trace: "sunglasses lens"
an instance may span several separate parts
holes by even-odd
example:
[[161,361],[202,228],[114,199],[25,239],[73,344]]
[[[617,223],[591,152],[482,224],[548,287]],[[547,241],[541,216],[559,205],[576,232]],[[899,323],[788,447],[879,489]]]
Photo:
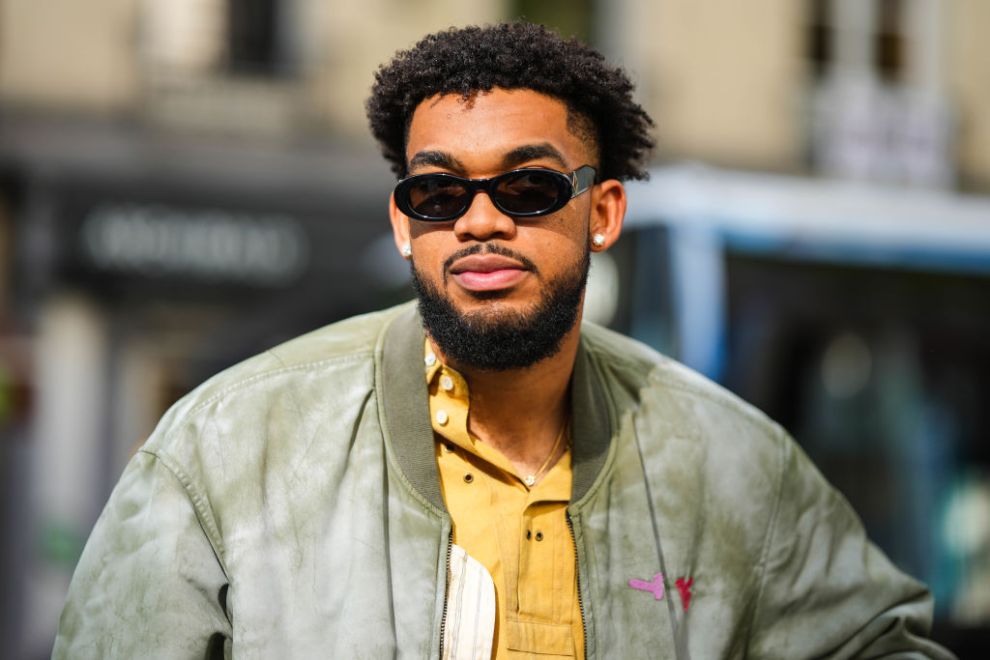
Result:
[[440,175],[426,175],[414,178],[406,188],[404,192],[408,202],[408,207],[416,214],[424,218],[437,219],[445,219],[454,217],[461,214],[470,201],[469,191],[463,183],[455,179]]
[[494,195],[499,206],[507,213],[518,215],[540,215],[560,207],[562,201],[567,201],[569,185],[566,177],[554,172],[533,169],[529,171],[523,170],[505,177],[499,182]]
[[414,176],[400,182],[395,189],[396,203],[403,212],[418,220],[446,221],[455,219],[464,214],[472,203],[475,191],[479,186],[490,194],[493,202],[500,211],[514,217],[538,216],[550,213],[562,208],[572,196],[571,182],[567,176],[552,170],[531,168],[510,172],[489,180],[469,180],[441,173]]

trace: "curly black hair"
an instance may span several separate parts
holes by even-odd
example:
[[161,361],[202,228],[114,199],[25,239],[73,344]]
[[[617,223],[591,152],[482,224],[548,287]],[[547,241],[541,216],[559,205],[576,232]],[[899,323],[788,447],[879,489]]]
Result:
[[598,179],[647,179],[644,163],[654,143],[648,133],[653,124],[652,118],[632,99],[633,84],[622,70],[608,65],[601,54],[575,39],[566,40],[541,25],[515,22],[481,27],[453,28],[427,36],[410,49],[398,52],[393,59],[378,70],[366,108],[372,131],[393,171],[400,178],[407,175],[405,150],[409,127],[414,110],[425,99],[438,94],[459,94],[467,100],[479,92],[496,88],[533,90],[561,100],[568,108],[569,126],[579,137],[593,137],[593,152],[599,155]]

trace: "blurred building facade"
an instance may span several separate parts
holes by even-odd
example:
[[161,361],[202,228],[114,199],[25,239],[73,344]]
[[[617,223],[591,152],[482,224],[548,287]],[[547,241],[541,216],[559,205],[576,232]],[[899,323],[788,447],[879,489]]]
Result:
[[637,73],[648,107],[657,119],[661,151],[667,157],[698,160],[721,165],[983,191],[990,189],[990,91],[984,82],[990,75],[990,47],[980,36],[990,23],[990,7],[978,0],[760,0],[744,3],[680,0],[641,2],[629,0],[609,6],[622,9],[607,44]]
[[[20,658],[46,655],[74,561],[123,464],[169,404],[209,374],[282,339],[341,317],[380,307],[407,296],[404,265],[391,247],[384,206],[392,179],[367,133],[363,104],[377,66],[430,31],[525,16],[589,40],[632,73],[642,102],[657,121],[658,163],[689,161],[810,180],[849,181],[887,191],[914,190],[949,199],[946,212],[990,190],[990,44],[982,35],[990,25],[990,4],[980,0],[666,0],[564,1],[232,0],[0,0],[0,338],[0,472],[2,487],[0,574],[5,585],[0,633]],[[651,269],[677,237],[657,227],[631,232],[627,253],[640,256],[641,268],[616,270],[623,302],[612,323],[684,358],[703,335],[723,333],[724,351],[745,347],[753,290],[723,283],[704,294],[723,301],[712,313],[692,317],[663,285],[673,274]],[[813,437],[833,437],[812,423],[833,390],[804,389],[806,401],[791,408],[759,385],[767,366],[724,357],[712,373]],[[834,365],[881,359],[869,346],[889,343],[852,322],[802,353],[805,367],[830,364],[832,384],[855,377]],[[758,284],[787,257],[707,251],[716,279]],[[954,458],[983,476],[990,458],[966,448],[967,438],[987,431],[985,420],[961,437]],[[969,623],[990,626],[990,576],[965,612]],[[951,267],[947,288],[981,291],[986,271]],[[958,542],[990,555],[990,534],[976,531]],[[930,577],[963,569],[939,567],[910,565]],[[974,313],[974,333],[986,326],[987,312]],[[918,355],[905,348],[894,374]],[[841,297],[822,305],[841,318]],[[973,495],[950,511],[981,506]],[[835,281],[831,275],[815,271],[808,281]],[[674,323],[667,317],[678,314],[699,322]],[[823,449],[818,459],[845,465]],[[902,287],[896,277],[879,295]],[[800,380],[798,361],[786,377]],[[959,299],[978,306],[978,293]]]

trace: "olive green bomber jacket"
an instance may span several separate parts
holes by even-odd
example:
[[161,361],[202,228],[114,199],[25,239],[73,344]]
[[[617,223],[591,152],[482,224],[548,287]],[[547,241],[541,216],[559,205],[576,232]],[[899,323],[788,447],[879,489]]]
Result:
[[[175,405],[127,466],[92,534],[74,575],[54,650],[55,658],[433,658],[441,648],[451,524],[440,493],[422,364],[423,331],[414,307],[410,304],[333,325],[289,342],[216,376]],[[669,658],[952,657],[926,638],[932,605],[925,587],[898,572],[866,538],[856,516],[781,429],[757,411],[682,366],[612,332],[585,324],[572,382],[574,486],[568,511],[576,552],[588,658]]]

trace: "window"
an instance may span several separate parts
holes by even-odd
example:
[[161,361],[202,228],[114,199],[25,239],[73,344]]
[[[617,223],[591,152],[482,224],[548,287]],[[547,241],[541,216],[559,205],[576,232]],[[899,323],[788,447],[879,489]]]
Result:
[[280,16],[278,0],[226,0],[226,8],[228,20],[227,42],[228,48],[228,65],[232,72],[255,74],[275,74],[280,73],[282,48],[280,41]]
[[834,38],[830,12],[831,3],[827,0],[810,0],[807,42],[807,57],[812,69],[814,77],[818,79],[822,78],[831,64],[833,55],[832,51]]
[[902,78],[906,41],[903,28],[904,23],[903,0],[880,0],[877,10],[877,29],[873,35],[874,67],[880,79],[885,82],[894,83],[900,82]]
[[811,100],[810,151],[813,168],[829,176],[941,187],[953,182],[951,109],[939,79],[941,27],[938,0],[807,0],[805,29]]

